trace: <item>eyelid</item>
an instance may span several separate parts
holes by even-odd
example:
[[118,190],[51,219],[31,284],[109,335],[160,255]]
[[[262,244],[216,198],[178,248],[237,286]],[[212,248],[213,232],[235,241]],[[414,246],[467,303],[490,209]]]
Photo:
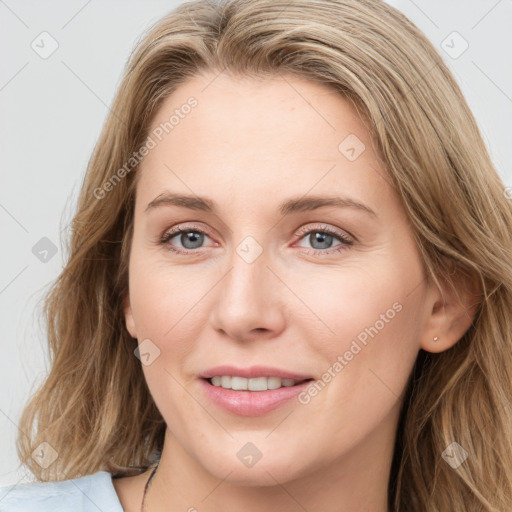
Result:
[[204,228],[192,222],[191,224],[184,222],[186,223],[179,223],[172,227],[164,231],[164,236],[168,234],[174,233],[178,233],[182,231],[196,231],[208,234],[211,232],[206,228]]
[[[315,222],[304,225],[295,232],[294,236],[299,238],[311,232],[317,231],[318,232],[324,232],[328,233],[345,240],[355,242],[356,238],[348,232],[339,228],[332,227],[331,225],[323,223],[313,223]],[[311,224],[315,224],[312,227]]]
[[[206,235],[212,238],[211,233],[208,229],[199,226],[195,224],[180,223],[170,228],[165,230],[163,234],[159,238],[162,243],[169,240],[178,234],[185,232],[198,232]],[[192,252],[195,250],[189,250],[186,252]],[[195,249],[198,251],[205,248]]]

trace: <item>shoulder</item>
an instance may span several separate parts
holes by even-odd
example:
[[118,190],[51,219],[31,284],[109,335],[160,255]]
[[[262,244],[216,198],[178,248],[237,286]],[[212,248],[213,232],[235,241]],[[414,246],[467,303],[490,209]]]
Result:
[[107,510],[111,512],[124,512],[112,482],[112,475],[104,470],[96,473],[73,479],[55,482],[41,482],[17,484],[0,488],[0,512],[87,512],[98,512],[98,510]]

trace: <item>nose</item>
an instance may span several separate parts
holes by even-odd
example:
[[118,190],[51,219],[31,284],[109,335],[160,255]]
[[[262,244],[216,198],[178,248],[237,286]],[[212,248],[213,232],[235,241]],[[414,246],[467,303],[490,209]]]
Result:
[[211,315],[211,321],[214,328],[231,338],[240,342],[262,337],[267,338],[278,336],[285,326],[286,288],[277,276],[270,257],[265,250],[254,259],[258,251],[257,246],[246,245],[242,244],[233,251],[228,269],[216,287],[217,291],[214,300]]

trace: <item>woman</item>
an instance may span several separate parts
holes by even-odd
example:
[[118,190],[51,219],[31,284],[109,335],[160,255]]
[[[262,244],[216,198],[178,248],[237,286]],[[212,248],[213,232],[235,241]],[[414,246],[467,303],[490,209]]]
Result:
[[12,486],[1,493],[1,510],[61,510],[159,511],[167,510],[499,511],[512,507],[512,324],[512,210],[505,187],[492,164],[473,117],[453,77],[425,36],[400,12],[377,0],[329,1],[234,0],[218,3],[201,0],[184,4],[156,24],[139,45],[131,59],[87,171],[73,223],[69,261],[48,297],[46,310],[53,363],[49,376],[22,414],[21,431],[35,434],[18,438],[19,457],[42,483]]

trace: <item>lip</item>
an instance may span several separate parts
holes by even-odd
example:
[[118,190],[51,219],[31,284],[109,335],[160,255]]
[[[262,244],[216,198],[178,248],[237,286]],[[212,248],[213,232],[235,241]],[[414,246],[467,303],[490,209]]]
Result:
[[[206,377],[199,379],[202,389],[208,400],[215,404],[226,411],[241,416],[258,416],[266,414],[287,403],[307,387],[312,381],[308,380],[294,386],[284,387],[277,389],[262,391],[236,390],[226,389],[220,386],[215,386],[209,382]],[[230,375],[229,371],[220,375]],[[239,374],[235,373],[235,375],[244,376]],[[219,375],[217,372],[213,375]]]
[[215,376],[236,376],[248,378],[267,377],[279,377],[283,379],[290,379],[298,381],[314,378],[312,375],[300,374],[274,367],[266,366],[254,366],[246,368],[241,368],[229,365],[223,365],[211,368],[200,374],[199,376],[204,379],[208,379]]

